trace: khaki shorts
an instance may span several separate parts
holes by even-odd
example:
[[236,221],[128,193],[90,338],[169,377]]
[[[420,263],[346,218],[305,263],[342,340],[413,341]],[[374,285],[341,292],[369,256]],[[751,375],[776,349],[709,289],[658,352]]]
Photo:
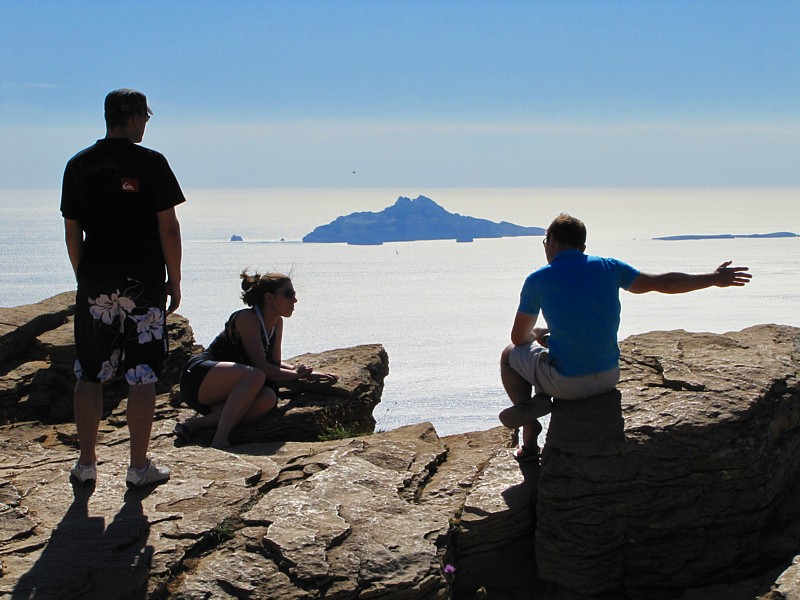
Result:
[[527,381],[532,384],[536,393],[543,393],[555,398],[567,400],[572,400],[585,398],[608,392],[614,389],[619,380],[620,372],[618,367],[601,372],[584,376],[572,377],[563,376],[550,363],[548,350],[537,344],[526,344],[519,346],[514,346],[509,355],[509,364],[515,371]]

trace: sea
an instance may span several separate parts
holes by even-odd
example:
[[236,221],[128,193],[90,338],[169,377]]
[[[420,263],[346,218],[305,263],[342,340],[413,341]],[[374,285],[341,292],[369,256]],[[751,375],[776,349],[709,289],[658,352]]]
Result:
[[[767,322],[800,326],[800,237],[711,239],[664,241],[653,238],[680,235],[760,234],[782,231],[800,233],[800,188],[716,189],[386,189],[188,189],[187,202],[177,208],[183,236],[183,300],[178,312],[190,320],[197,342],[206,346],[221,329],[229,313],[241,307],[239,273],[244,269],[290,273],[299,296],[296,311],[284,326],[283,357],[362,344],[382,343],[390,361],[382,401],[374,411],[379,431],[428,420],[441,436],[498,427],[497,413],[509,404],[499,379],[499,352],[507,345],[523,279],[546,262],[540,237],[404,242],[370,246],[301,242],[302,236],[337,217],[359,211],[380,211],[401,197],[427,196],[452,213],[543,228],[562,211],[582,219],[588,228],[587,253],[619,258],[646,272],[708,272],[726,260],[751,268],[752,282],[743,288],[711,289],[679,295],[621,293],[622,315],[619,339],[643,332],[665,330],[728,332]],[[58,190],[0,191],[0,306],[7,307],[36,302],[75,287],[63,240]]]

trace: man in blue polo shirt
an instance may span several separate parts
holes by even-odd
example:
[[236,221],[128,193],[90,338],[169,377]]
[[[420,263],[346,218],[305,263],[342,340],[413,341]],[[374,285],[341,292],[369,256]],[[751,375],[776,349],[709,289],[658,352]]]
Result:
[[[552,405],[551,397],[567,400],[586,398],[613,390],[619,379],[619,350],[617,339],[621,311],[619,288],[638,294],[653,291],[665,293],[682,293],[712,287],[744,286],[751,279],[746,267],[730,267],[730,262],[724,263],[714,271],[706,274],[667,273],[656,275],[646,274],[617,259],[585,255],[586,228],[580,220],[562,213],[550,224],[543,242],[548,264],[528,276],[521,291],[520,302],[511,333],[511,343],[501,354],[501,376],[504,387],[513,405],[500,413],[501,423],[512,428],[522,427],[522,444],[515,456],[520,460],[535,458],[538,452],[535,440],[542,428],[536,419],[549,413]],[[549,328],[535,327],[540,311]]]

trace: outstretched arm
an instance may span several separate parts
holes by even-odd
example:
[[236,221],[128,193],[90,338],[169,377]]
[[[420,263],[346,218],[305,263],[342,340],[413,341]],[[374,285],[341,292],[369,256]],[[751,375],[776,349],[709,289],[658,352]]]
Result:
[[732,286],[741,287],[748,283],[753,276],[747,272],[749,267],[731,267],[731,260],[720,265],[714,272],[703,274],[690,274],[673,272],[655,275],[644,273],[639,274],[627,290],[633,293],[639,294],[653,291],[670,294],[676,294],[689,292],[714,286],[719,287],[727,287]]
[[314,371],[312,367],[300,364],[294,365],[281,361],[281,349],[283,322],[280,318],[275,325],[275,338],[272,351],[272,362],[267,361],[261,335],[261,326],[256,315],[251,311],[242,311],[236,318],[236,329],[241,339],[244,348],[251,365],[263,371],[268,381],[283,382],[303,379],[311,381],[325,381],[336,382],[339,378],[334,374]]

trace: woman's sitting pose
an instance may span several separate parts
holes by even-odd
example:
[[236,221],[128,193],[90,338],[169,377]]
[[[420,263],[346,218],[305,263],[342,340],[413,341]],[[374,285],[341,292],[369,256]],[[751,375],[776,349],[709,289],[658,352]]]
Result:
[[281,361],[281,344],[284,318],[292,316],[297,299],[290,277],[279,273],[251,274],[244,270],[241,274],[242,300],[249,308],[239,310],[230,316],[222,332],[213,340],[208,349],[188,361],[181,376],[180,387],[183,400],[201,415],[176,424],[175,435],[184,442],[189,441],[196,430],[217,428],[211,445],[217,449],[229,446],[229,434],[238,423],[255,421],[276,406],[278,383],[299,379],[336,382],[338,378],[335,374],[318,372],[303,364],[292,365]]

